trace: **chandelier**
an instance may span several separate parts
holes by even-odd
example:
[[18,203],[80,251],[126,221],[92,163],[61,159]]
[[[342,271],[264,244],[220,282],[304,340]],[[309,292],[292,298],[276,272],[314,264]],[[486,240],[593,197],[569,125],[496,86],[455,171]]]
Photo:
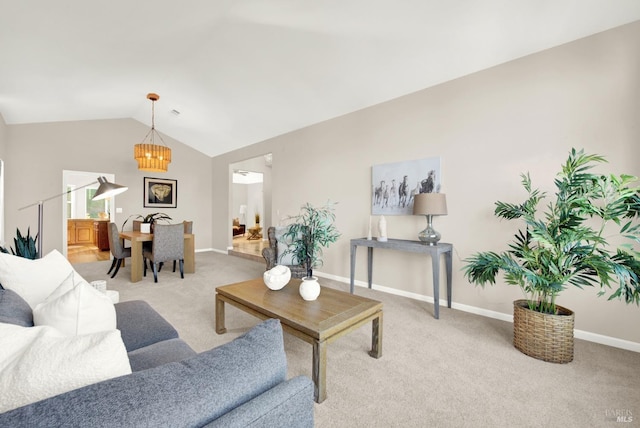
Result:
[[[160,96],[154,93],[149,93],[146,98],[152,101],[152,123],[151,128],[141,143],[135,145],[134,150],[134,157],[138,164],[138,169],[143,171],[160,172],[167,172],[169,163],[171,162],[171,149],[167,146],[159,133],[155,129],[155,114],[154,105]],[[159,138],[163,145],[159,145],[155,144],[155,135]]]

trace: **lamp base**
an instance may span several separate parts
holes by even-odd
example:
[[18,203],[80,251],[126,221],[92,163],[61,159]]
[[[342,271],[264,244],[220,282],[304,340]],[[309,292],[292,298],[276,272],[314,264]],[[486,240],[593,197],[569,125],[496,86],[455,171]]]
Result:
[[432,225],[432,216],[427,214],[427,220],[428,224],[426,229],[422,230],[419,234],[418,237],[420,241],[431,246],[435,246],[441,238],[441,234],[434,229]]

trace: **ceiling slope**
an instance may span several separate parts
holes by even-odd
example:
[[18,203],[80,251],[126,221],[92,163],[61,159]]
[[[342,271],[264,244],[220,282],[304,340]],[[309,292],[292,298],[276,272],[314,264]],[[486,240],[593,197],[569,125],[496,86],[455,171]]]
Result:
[[131,117],[150,126],[151,107],[145,96],[149,91],[161,94],[156,106],[156,129],[208,155],[213,156],[398,97],[505,62],[640,19],[640,0],[394,0],[327,0],[320,2],[293,0],[185,0],[181,1],[121,0],[94,3],[84,0],[0,0],[0,113],[8,124]]

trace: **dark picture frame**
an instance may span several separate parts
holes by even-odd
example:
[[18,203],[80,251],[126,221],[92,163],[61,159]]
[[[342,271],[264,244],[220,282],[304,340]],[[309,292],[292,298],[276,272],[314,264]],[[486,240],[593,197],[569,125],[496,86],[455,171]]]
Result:
[[144,183],[143,187],[144,191],[144,207],[157,208],[177,208],[177,180],[160,178],[144,177]]

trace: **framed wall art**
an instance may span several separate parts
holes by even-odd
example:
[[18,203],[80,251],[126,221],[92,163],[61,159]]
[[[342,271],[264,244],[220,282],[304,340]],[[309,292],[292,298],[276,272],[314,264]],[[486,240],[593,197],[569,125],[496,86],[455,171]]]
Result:
[[439,193],[441,186],[441,165],[440,157],[433,157],[424,159],[376,165],[372,166],[372,215],[412,215],[414,195],[420,193]]
[[144,177],[144,207],[165,208],[177,208],[177,180],[146,177]]

